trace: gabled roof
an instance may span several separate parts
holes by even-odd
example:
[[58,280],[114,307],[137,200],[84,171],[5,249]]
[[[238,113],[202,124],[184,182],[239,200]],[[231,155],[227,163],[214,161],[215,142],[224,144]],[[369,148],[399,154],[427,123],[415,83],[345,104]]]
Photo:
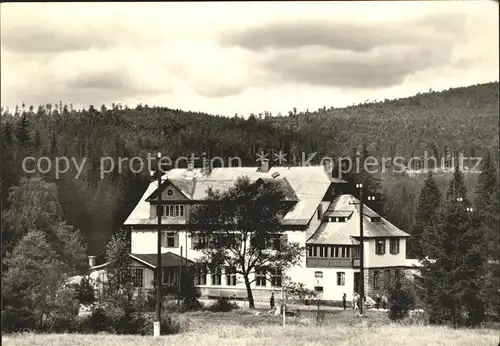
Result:
[[[185,258],[183,258],[178,255],[171,252],[167,252],[161,254],[162,267],[177,267],[181,265],[181,260],[183,265],[191,265],[196,263],[192,261]],[[157,254],[129,254],[129,256],[132,260],[142,264],[153,269],[155,269],[157,265]],[[108,266],[112,262],[106,262],[106,263],[96,266],[90,268],[89,271],[92,272],[96,270],[103,269]]]
[[[359,200],[351,195],[340,195],[335,198],[327,212],[324,214],[334,213],[340,210],[342,213],[351,212],[352,216],[345,222],[331,222],[323,221],[321,225],[315,233],[307,240],[307,244],[327,244],[350,245],[358,243],[359,234],[360,212]],[[364,238],[389,237],[410,237],[408,233],[404,232],[382,217],[379,222],[371,222],[371,217],[379,217],[381,216],[365,205],[364,204],[363,219]]]
[[[191,265],[196,263],[194,262],[171,252],[161,253],[161,267],[178,267],[182,264],[183,265]],[[157,267],[157,254],[131,254],[130,256],[135,259],[149,266],[154,269]]]
[[[238,178],[247,176],[252,183],[260,179],[270,179],[279,181],[288,192],[289,200],[297,202],[282,219],[283,224],[307,225],[315,213],[317,207],[321,202],[332,182],[345,183],[345,181],[331,177],[331,172],[325,170],[324,166],[295,166],[293,167],[271,167],[268,172],[259,172],[256,167],[227,167],[213,168],[209,174],[199,169],[173,169],[169,171],[162,177],[163,181],[169,180],[187,196],[192,200],[203,200],[206,196],[207,188],[212,188],[221,192],[233,187]],[[150,218],[150,205],[147,200],[157,189],[157,181],[152,181],[140,201],[125,221],[124,225],[136,225],[153,224],[157,221]]]

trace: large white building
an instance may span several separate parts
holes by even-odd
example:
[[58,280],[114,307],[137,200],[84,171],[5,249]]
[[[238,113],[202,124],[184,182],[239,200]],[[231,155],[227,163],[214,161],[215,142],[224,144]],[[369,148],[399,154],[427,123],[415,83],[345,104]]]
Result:
[[[261,179],[272,179],[282,182],[283,187],[288,190],[290,208],[281,221],[288,242],[297,242],[306,249],[300,265],[290,269],[287,275],[294,282],[303,283],[309,288],[319,291],[323,300],[340,301],[344,292],[350,298],[360,283],[359,264],[359,218],[363,217],[364,231],[364,242],[365,288],[367,294],[383,293],[399,276],[399,272],[407,268],[406,251],[406,240],[410,236],[365,206],[362,217],[358,199],[347,193],[349,185],[335,178],[322,166],[296,167],[268,167],[265,162],[261,167],[242,167],[214,168],[209,171],[195,168],[173,169],[163,176],[161,188],[163,208],[162,227],[162,251],[163,281],[165,285],[177,285],[178,269],[184,257],[194,262],[202,254],[192,246],[197,239],[190,236],[188,220],[190,208],[204,198],[209,187],[222,191],[231,188],[239,177],[247,176],[252,182]],[[158,184],[153,181],[123,225],[131,231],[131,257],[133,261],[132,276],[137,287],[152,288],[156,262],[157,240],[157,217],[156,212]],[[196,282],[203,296],[218,296],[222,295],[246,297],[245,285],[239,277],[222,269],[196,276]],[[278,290],[282,282],[279,277],[268,281],[259,279],[252,283],[252,292],[256,300],[268,300],[272,290]],[[263,272],[255,272],[256,276],[263,276]],[[95,269],[103,270],[102,265]]]

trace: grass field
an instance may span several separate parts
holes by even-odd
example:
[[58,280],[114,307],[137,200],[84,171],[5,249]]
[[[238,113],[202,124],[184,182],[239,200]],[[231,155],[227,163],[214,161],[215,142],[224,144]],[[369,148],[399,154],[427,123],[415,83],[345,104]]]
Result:
[[326,314],[321,326],[316,325],[316,312],[303,312],[300,317],[288,318],[285,329],[280,324],[282,319],[278,316],[258,315],[242,312],[220,313],[200,312],[178,315],[184,330],[179,334],[159,338],[136,336],[122,336],[102,334],[92,335],[60,334],[39,335],[31,334],[4,335],[2,345],[8,346],[61,345],[90,346],[112,345],[119,346],[145,345],[143,346],[176,345],[180,346],[229,345],[233,346],[242,345],[299,345],[303,346],[324,345],[368,345],[372,346],[403,345],[411,346],[420,345],[438,346],[443,345],[458,346],[465,345],[482,346],[497,346],[499,341],[498,331],[491,329],[465,330],[455,330],[443,327],[405,326],[388,323],[385,316],[374,312],[365,318],[358,318],[353,311],[340,311]]

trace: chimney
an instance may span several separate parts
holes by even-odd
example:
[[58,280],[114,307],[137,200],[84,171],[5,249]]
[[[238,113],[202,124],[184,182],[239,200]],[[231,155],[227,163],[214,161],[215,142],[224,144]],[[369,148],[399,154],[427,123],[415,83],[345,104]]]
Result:
[[208,175],[210,174],[212,169],[211,165],[211,161],[208,159],[204,159],[203,168],[202,167],[203,174]]
[[261,163],[261,167],[260,171],[264,173],[270,172],[269,171],[269,160],[267,159],[262,159]]
[[194,167],[194,162],[192,161],[188,161],[187,168],[188,171],[192,171]]
[[89,265],[91,268],[95,266],[96,266],[96,256],[88,256],[88,261]]
[[323,214],[322,210],[322,206],[323,205],[319,204],[317,210],[317,217],[320,221],[322,218]]

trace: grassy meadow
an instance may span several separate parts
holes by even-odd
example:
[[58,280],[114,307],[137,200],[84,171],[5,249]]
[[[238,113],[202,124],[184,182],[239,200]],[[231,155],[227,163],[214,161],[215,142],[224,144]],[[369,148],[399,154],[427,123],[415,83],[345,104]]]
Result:
[[304,312],[298,317],[288,317],[285,329],[281,325],[281,317],[244,311],[235,311],[226,313],[198,312],[181,314],[176,316],[183,328],[180,334],[159,337],[99,334],[93,335],[63,334],[18,334],[4,335],[2,344],[8,346],[24,346],[43,345],[60,346],[64,345],[85,346],[130,346],[134,345],[155,346],[165,345],[174,346],[231,345],[298,345],[305,346],[328,345],[366,345],[375,346],[400,345],[459,346],[463,345],[486,346],[497,346],[499,341],[499,332],[493,329],[459,330],[443,327],[416,325],[404,325],[389,323],[385,314],[370,311],[365,318],[359,318],[353,310],[326,312],[320,326],[316,321],[316,313],[313,309],[311,312]]

